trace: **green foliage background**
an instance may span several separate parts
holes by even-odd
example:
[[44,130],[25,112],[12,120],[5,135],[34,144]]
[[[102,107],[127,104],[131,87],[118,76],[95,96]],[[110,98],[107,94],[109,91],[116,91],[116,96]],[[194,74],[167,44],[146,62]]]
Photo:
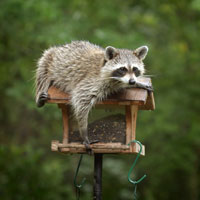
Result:
[[[144,111],[139,114],[137,130],[137,137],[146,147],[146,156],[140,159],[135,171],[136,179],[146,173],[147,177],[138,187],[138,199],[153,200],[184,200],[188,199],[195,200],[200,199],[200,124],[200,66],[200,44],[199,40],[200,30],[200,0],[169,0],[165,1],[153,0],[124,0],[79,0],[69,1],[61,0],[57,1],[39,0],[0,0],[0,91],[1,95],[0,102],[0,196],[2,200],[52,200],[75,199],[75,192],[73,186],[73,177],[78,159],[77,155],[63,155],[52,153],[50,149],[50,140],[55,139],[60,139],[62,130],[60,114],[56,106],[46,106],[41,109],[36,108],[34,100],[34,74],[37,59],[41,56],[43,50],[50,46],[62,44],[75,40],[88,40],[104,47],[111,45],[120,48],[127,48],[134,49],[141,45],[148,45],[150,50],[145,62],[147,73],[155,75],[153,82],[155,90],[156,110],[152,112]],[[129,200],[133,198],[133,187],[127,182],[127,173],[135,156],[104,156],[103,185],[103,199]],[[86,175],[87,181],[83,189],[81,199],[92,199],[92,187],[93,157],[85,156],[79,178]]]

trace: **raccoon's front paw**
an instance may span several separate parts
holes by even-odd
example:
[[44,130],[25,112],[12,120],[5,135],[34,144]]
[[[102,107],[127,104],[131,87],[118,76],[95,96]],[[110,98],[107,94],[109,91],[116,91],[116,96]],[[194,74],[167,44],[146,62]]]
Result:
[[85,145],[86,151],[89,155],[92,155],[93,153],[92,149],[89,142],[85,141],[82,143]]
[[143,89],[145,89],[149,92],[153,92],[154,90],[152,86],[153,85],[148,85]]
[[136,82],[136,87],[139,88],[141,88],[147,90],[148,92],[152,92],[153,90],[153,88],[151,84],[146,84],[138,82],[137,84]]
[[89,155],[93,155],[93,151],[91,147],[91,144],[97,143],[100,141],[98,140],[95,140],[91,141],[84,141],[83,143],[85,146],[86,147],[86,151]]
[[48,99],[48,93],[44,92],[42,93],[41,93],[37,102],[37,106],[40,107],[44,106],[45,103]]

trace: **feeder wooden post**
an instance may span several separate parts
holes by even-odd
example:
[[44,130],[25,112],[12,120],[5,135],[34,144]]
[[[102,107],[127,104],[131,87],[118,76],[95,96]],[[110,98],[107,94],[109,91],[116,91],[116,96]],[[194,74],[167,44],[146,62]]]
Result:
[[69,140],[68,138],[69,126],[69,119],[68,110],[68,106],[64,104],[59,104],[59,109],[60,107],[62,111],[63,125],[63,144],[67,144]]

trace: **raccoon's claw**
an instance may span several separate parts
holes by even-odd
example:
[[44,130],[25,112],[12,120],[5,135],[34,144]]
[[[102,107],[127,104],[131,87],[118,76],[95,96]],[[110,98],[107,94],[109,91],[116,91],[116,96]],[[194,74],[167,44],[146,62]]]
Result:
[[149,92],[153,92],[154,91],[153,87],[149,85],[150,86],[147,86],[143,89],[145,89]]
[[37,104],[38,107],[40,107],[44,106],[45,102],[48,100],[48,93],[43,92],[43,93],[40,94]]
[[136,87],[144,89],[148,91],[148,92],[152,92],[153,91],[153,87],[150,85],[143,84],[137,83]]
[[137,82],[135,85],[136,88],[139,88],[147,90],[148,92],[152,92],[153,90],[153,88],[151,84],[146,84],[141,82]]
[[84,141],[83,144],[85,145],[86,151],[89,155],[92,155],[93,153],[92,149],[90,145],[90,143]]
[[100,142],[98,141],[100,140],[95,140],[93,141],[89,142],[91,141],[87,142],[84,141],[83,144],[84,144],[86,148],[86,152],[90,155],[93,155],[93,151],[90,145],[96,143]]
[[90,142],[90,144],[94,144],[99,142],[99,140],[94,140]]

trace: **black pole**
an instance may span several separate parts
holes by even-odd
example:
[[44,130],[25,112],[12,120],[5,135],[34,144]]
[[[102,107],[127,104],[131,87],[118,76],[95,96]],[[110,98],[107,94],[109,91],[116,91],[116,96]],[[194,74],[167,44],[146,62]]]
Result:
[[93,200],[102,200],[102,160],[103,154],[94,154],[94,183],[93,196]]

